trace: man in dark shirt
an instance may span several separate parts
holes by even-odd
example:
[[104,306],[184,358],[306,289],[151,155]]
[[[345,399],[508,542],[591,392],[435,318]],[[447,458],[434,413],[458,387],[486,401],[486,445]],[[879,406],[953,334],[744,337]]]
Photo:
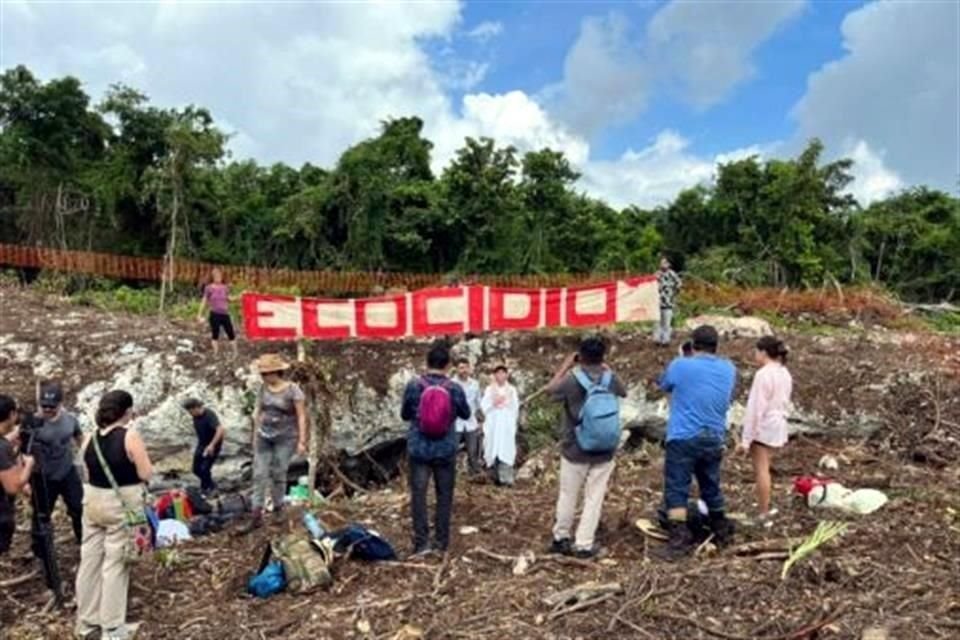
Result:
[[40,511],[35,511],[33,518],[34,553],[41,558],[43,553],[43,543],[40,537],[42,519],[49,520],[58,498],[62,496],[73,527],[75,539],[79,545],[82,541],[83,483],[74,461],[76,449],[81,443],[83,434],[77,418],[63,409],[63,390],[58,383],[47,383],[41,386],[39,397],[41,425],[35,432],[31,454],[36,456],[38,469],[31,482]]
[[[576,430],[586,398],[586,391],[572,372],[577,365],[596,384],[609,368],[604,362],[606,347],[601,337],[590,336],[581,341],[578,354],[570,354],[558,369],[546,389],[553,399],[564,404],[562,419],[560,485],[551,552],[576,555],[584,559],[594,557],[597,552],[594,537],[599,521],[609,478],[613,471],[616,450],[596,453],[583,451],[577,442]],[[584,493],[584,506],[574,541],[571,541],[572,528],[581,489]],[[626,390],[620,379],[613,373],[608,390],[618,397],[626,397]]]
[[219,456],[225,434],[225,430],[215,412],[207,407],[198,399],[191,398],[182,403],[183,408],[192,416],[194,428],[197,436],[197,444],[195,448],[193,462],[193,472],[201,482],[201,492],[208,497],[216,493],[216,484],[212,477],[212,469]]
[[[445,553],[449,545],[451,516],[455,483],[458,436],[455,427],[455,419],[468,420],[472,414],[462,387],[446,377],[450,364],[450,352],[446,342],[439,341],[434,343],[427,355],[427,371],[423,376],[410,381],[405,389],[401,411],[401,419],[409,422],[408,441],[409,471],[413,528],[414,555],[425,555],[434,550]],[[452,405],[449,428],[443,437],[431,438],[420,431],[419,412],[421,398],[426,386],[440,385],[447,391]],[[436,488],[436,503],[434,548],[429,545],[429,527],[427,511],[427,490],[432,477]]]
[[27,487],[34,465],[34,459],[30,456],[20,456],[18,450],[20,440],[17,425],[18,416],[16,402],[10,396],[0,395],[0,555],[9,550],[15,530],[15,496]]

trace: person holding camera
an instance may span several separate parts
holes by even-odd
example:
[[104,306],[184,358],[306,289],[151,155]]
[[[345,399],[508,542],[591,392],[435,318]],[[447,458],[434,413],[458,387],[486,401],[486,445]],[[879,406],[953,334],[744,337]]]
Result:
[[72,524],[75,539],[78,545],[82,543],[83,483],[74,461],[76,448],[82,441],[83,433],[76,417],[63,409],[63,390],[58,383],[47,383],[41,386],[39,396],[39,410],[32,451],[27,452],[37,457],[37,470],[32,479],[32,489],[36,495],[39,509],[35,511],[32,524],[35,556],[40,557],[42,547],[38,542],[42,518],[48,523],[58,499],[62,497]]
[[17,405],[13,398],[6,395],[0,395],[0,554],[6,553],[10,547],[15,529],[15,496],[29,491],[29,481],[35,462],[32,456],[20,454],[20,440]]

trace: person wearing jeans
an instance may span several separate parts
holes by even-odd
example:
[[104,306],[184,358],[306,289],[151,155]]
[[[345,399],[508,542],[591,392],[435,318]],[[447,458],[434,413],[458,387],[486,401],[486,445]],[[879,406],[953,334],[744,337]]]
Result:
[[682,286],[682,281],[678,274],[671,268],[671,264],[667,258],[661,260],[660,269],[657,274],[660,314],[659,324],[656,328],[654,338],[657,343],[662,346],[668,346],[672,339],[672,329],[674,310],[677,295]]
[[[560,366],[547,386],[547,391],[554,400],[563,402],[559,491],[556,508],[556,519],[553,531],[552,553],[572,554],[583,559],[594,558],[598,551],[595,539],[595,533],[599,523],[608,482],[615,466],[615,450],[601,453],[582,451],[575,436],[580,414],[586,399],[586,391],[571,371],[579,364],[582,371],[596,383],[609,368],[604,362],[606,347],[601,338],[592,336],[581,341],[578,354],[570,354]],[[610,382],[610,391],[617,396],[626,397],[626,390],[621,380],[613,373]],[[573,526],[581,491],[584,497],[582,514],[574,536]]]
[[[450,349],[444,341],[436,341],[428,352],[426,361],[427,371],[423,376],[410,381],[405,389],[401,409],[401,419],[410,423],[407,440],[414,555],[425,555],[433,551],[446,553],[450,542],[450,529],[456,473],[456,456],[459,439],[455,426],[456,419],[469,420],[471,411],[462,387],[451,382],[446,373],[450,365]],[[439,437],[431,437],[422,432],[419,422],[419,408],[425,385],[442,387],[449,394],[450,410],[450,422],[446,433]],[[427,501],[427,492],[432,477],[436,493],[436,503],[433,546],[430,543]]]
[[728,544],[732,538],[732,525],[726,517],[720,474],[725,445],[727,416],[736,384],[736,369],[732,362],[716,355],[719,339],[719,333],[712,326],[701,326],[694,330],[692,338],[694,356],[674,359],[659,381],[659,388],[670,394],[670,414],[667,427],[664,469],[664,505],[667,512],[669,544],[661,555],[665,560],[677,560],[691,550],[693,540],[686,523],[690,483],[696,478],[702,499],[708,507],[710,528],[718,545]]
[[256,360],[255,365],[263,380],[254,415],[253,447],[254,451],[252,517],[249,525],[243,532],[248,532],[262,525],[266,493],[271,492],[275,513],[282,510],[287,484],[287,473],[290,461],[294,454],[305,455],[308,441],[305,395],[298,385],[284,378],[284,372],[291,367],[283,358],[276,354],[265,354]]

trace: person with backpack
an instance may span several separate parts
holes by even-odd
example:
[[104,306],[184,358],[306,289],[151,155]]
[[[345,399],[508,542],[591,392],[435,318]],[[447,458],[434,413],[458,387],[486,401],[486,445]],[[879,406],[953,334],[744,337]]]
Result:
[[[455,484],[458,435],[454,426],[457,418],[467,420],[471,414],[463,389],[446,376],[450,363],[450,349],[444,341],[437,341],[431,347],[426,356],[426,372],[409,382],[405,388],[401,410],[401,419],[409,423],[408,442],[409,474],[414,556],[422,556],[434,551],[446,553],[450,541],[450,526]],[[432,478],[436,489],[436,509],[434,527],[434,544],[430,546],[427,507],[427,490]]]
[[[626,389],[620,379],[605,363],[606,345],[600,336],[590,336],[581,341],[578,352],[569,354],[560,366],[547,386],[547,393],[555,400],[563,403],[559,488],[553,537],[550,552],[590,559],[598,554],[595,536],[609,479],[615,467],[614,457],[620,442],[621,430],[618,399],[626,396]],[[581,491],[584,495],[583,508],[574,539],[570,539]]]
[[670,412],[667,426],[664,468],[664,504],[667,513],[669,541],[661,556],[663,560],[674,561],[686,555],[692,550],[694,541],[687,523],[691,480],[696,477],[700,495],[708,510],[708,525],[716,543],[722,546],[732,542],[733,525],[725,516],[725,505],[720,480],[720,474],[726,439],[727,416],[733,397],[737,375],[736,368],[730,360],[716,355],[720,337],[715,327],[703,325],[694,330],[692,337],[694,356],[674,359],[659,380],[659,388],[670,395]]
[[481,408],[485,417],[483,429],[484,435],[484,460],[497,485],[511,487],[514,482],[514,465],[516,457],[516,437],[519,414],[519,400],[516,388],[508,382],[508,371],[505,365],[498,365],[494,372],[494,382],[486,387],[481,404]]

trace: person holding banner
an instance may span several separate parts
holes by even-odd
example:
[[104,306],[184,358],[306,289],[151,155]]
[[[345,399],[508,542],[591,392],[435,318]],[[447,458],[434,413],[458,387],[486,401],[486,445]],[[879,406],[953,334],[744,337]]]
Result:
[[498,365],[494,372],[494,382],[486,387],[481,404],[481,408],[485,417],[484,424],[484,456],[486,465],[490,470],[496,484],[502,486],[512,486],[514,482],[514,466],[516,455],[516,436],[519,413],[519,400],[516,388],[508,382],[508,371],[505,365]]
[[676,298],[682,286],[682,281],[678,274],[672,269],[670,261],[666,258],[662,258],[660,265],[660,269],[657,274],[657,280],[660,312],[659,323],[655,331],[654,340],[661,346],[668,346],[672,339],[672,328],[674,309]]

